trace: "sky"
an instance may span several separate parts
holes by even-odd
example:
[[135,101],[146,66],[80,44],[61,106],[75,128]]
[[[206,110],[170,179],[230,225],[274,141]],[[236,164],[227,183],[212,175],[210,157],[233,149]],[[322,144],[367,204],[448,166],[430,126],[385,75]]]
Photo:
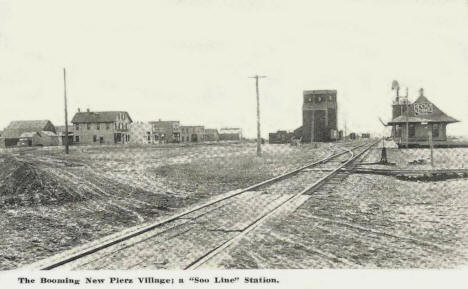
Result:
[[70,119],[78,108],[95,110],[127,110],[135,121],[180,120],[182,125],[204,125],[209,128],[242,127],[247,138],[256,135],[255,80],[248,77],[258,74],[268,76],[260,81],[262,137],[277,129],[293,130],[302,124],[302,90],[338,89],[338,121],[341,129],[346,121],[347,130],[377,134],[389,133],[378,120],[390,121],[391,116],[392,82],[395,78],[404,89],[408,87],[410,100],[416,100],[419,88],[423,87],[427,97],[448,114],[462,122],[448,126],[448,134],[468,136],[468,0],[393,0],[313,0],[231,0],[88,1],[47,0],[41,1],[0,1],[0,130],[13,120],[28,119],[48,119],[58,126],[64,124],[63,99],[63,68],[67,68],[67,90]]

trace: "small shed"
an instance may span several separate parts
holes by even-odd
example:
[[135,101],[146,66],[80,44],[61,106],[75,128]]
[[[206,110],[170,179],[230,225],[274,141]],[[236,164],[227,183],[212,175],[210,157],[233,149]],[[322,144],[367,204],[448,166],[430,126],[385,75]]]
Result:
[[221,128],[219,132],[219,139],[222,141],[237,141],[242,140],[242,129],[240,128]]
[[43,131],[39,132],[26,132],[21,134],[18,142],[18,146],[56,146],[60,143],[59,142],[58,136],[54,133],[49,131]]

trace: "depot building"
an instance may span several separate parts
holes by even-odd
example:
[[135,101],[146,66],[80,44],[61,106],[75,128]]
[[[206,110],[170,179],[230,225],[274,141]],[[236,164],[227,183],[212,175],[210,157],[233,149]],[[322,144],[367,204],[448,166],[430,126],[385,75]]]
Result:
[[406,98],[397,96],[393,103],[392,110],[392,120],[388,123],[392,128],[392,136],[399,147],[404,146],[407,141],[409,147],[426,146],[431,138],[435,145],[443,145],[447,140],[446,128],[448,124],[457,122],[459,121],[443,112],[424,95],[424,90],[420,88],[420,94],[416,101],[412,103]]

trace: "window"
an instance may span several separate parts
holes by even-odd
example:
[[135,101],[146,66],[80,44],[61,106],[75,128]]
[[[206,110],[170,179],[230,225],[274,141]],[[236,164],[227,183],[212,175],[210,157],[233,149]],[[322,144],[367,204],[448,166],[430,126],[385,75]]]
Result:
[[435,137],[439,137],[439,125],[437,124],[432,124],[432,136]]
[[75,136],[75,142],[78,143],[80,142],[80,137],[79,136]]
[[100,130],[100,123],[97,123],[96,125],[96,129],[99,130]]
[[114,123],[114,124],[115,129],[119,128],[117,127],[117,123]]
[[93,135],[93,142],[97,142],[97,136],[95,135]]
[[408,135],[410,137],[414,137],[415,135],[415,125],[413,124],[409,124],[409,128]]
[[99,140],[101,145],[102,144],[104,143],[104,138],[102,137],[101,136]]
[[108,123],[106,123],[106,130],[109,130],[110,128],[110,124]]
[[79,124],[76,124],[75,126],[75,130],[78,131],[79,131]]
[[149,134],[147,137],[147,141],[150,142],[151,140],[151,136]]
[[91,126],[90,123],[87,123],[87,130],[90,130]]

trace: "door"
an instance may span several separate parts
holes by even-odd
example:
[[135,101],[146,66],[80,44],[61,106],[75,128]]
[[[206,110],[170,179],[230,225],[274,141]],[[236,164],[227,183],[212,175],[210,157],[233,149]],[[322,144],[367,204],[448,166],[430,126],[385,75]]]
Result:
[[313,127],[313,141],[319,142],[327,140],[327,129],[325,125],[325,111],[323,110],[316,110],[315,112],[314,110]]

